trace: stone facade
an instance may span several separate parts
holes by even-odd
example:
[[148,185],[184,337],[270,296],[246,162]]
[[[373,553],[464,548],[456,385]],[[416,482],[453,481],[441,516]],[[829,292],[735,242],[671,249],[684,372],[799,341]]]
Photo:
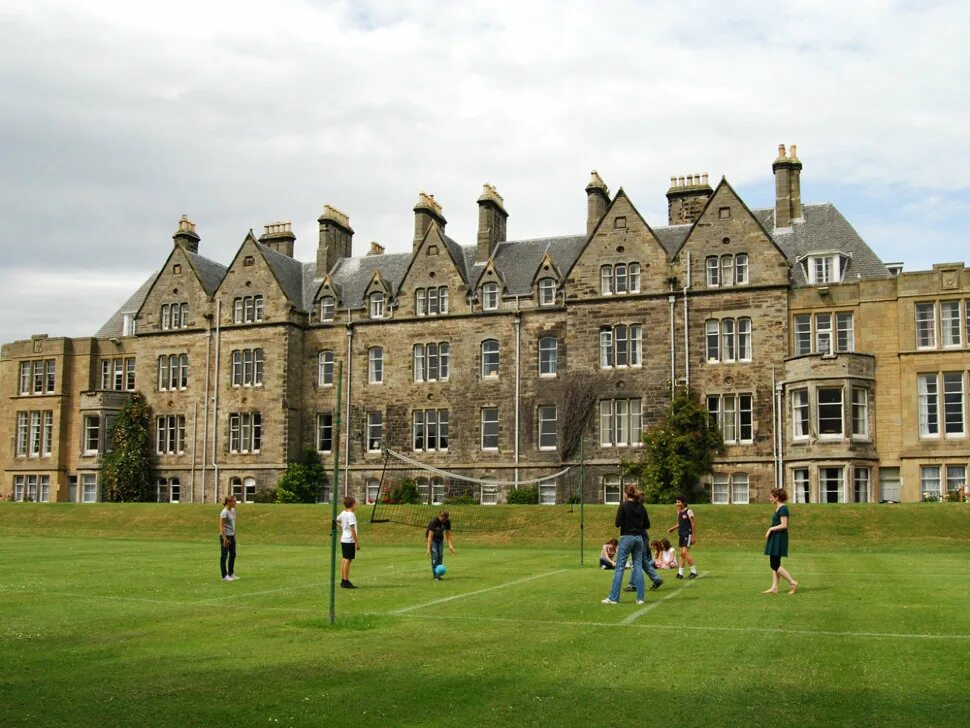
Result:
[[[638,456],[637,434],[665,414],[672,383],[685,382],[705,401],[725,433],[726,445],[706,483],[716,502],[764,502],[771,487],[783,482],[799,500],[844,502],[941,496],[964,481],[970,461],[970,271],[961,262],[905,274],[882,263],[832,205],[801,204],[799,159],[782,148],[774,161],[775,207],[750,210],[724,179],[712,189],[705,174],[671,179],[666,225],[650,226],[622,188],[614,196],[595,171],[587,187],[587,230],[574,236],[508,242],[505,201],[490,184],[478,199],[479,231],[467,246],[449,238],[441,205],[432,195],[419,195],[410,253],[388,254],[375,242],[366,256],[351,257],[353,231],[348,216],[328,205],[319,219],[319,245],[310,264],[293,259],[295,239],[287,222],[272,223],[258,240],[250,230],[228,267],[202,257],[194,224],[183,217],[164,264],[94,337],[74,339],[39,337],[3,345],[0,357],[1,494],[20,499],[87,502],[100,498],[99,472],[111,422],[131,390],[144,392],[156,418],[160,499],[210,503],[233,491],[245,499],[274,484],[288,462],[306,448],[318,448],[329,470],[338,452],[343,472],[336,489],[367,499],[382,472],[385,446],[454,472],[509,481],[542,477],[580,459],[576,448],[564,454],[563,431],[576,390],[594,391],[596,402],[584,439],[585,497],[594,503],[617,498],[622,461]],[[415,441],[415,415],[447,419],[447,440]],[[495,423],[496,442],[483,437],[483,418]],[[561,483],[543,496],[562,500],[569,489]]]

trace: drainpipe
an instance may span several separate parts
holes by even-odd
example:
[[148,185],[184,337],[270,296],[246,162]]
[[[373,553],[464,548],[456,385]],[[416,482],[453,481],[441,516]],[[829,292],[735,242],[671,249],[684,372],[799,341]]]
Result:
[[206,454],[208,447],[208,424],[210,376],[211,336],[211,316],[207,321],[206,340],[205,377],[203,424],[202,469],[202,482],[201,486],[202,502],[205,504],[207,467],[205,461]]
[[218,503],[219,483],[219,467],[217,460],[218,420],[219,386],[219,375],[221,343],[220,337],[221,319],[221,300],[217,301],[215,339],[215,358],[213,378],[213,411],[212,444],[211,455],[213,470],[213,479],[214,503]]
[[[668,295],[669,313],[670,339],[670,379],[671,397],[674,397],[676,383],[675,362],[675,294],[672,292]],[[671,292],[674,286],[671,282]]]
[[775,488],[780,487],[779,482],[779,457],[778,453],[779,435],[778,396],[777,391],[776,369],[773,365],[771,378],[772,384],[772,412],[773,430],[772,434],[773,438],[773,454],[775,482]]
[[684,299],[684,327],[685,349],[685,384],[688,391],[690,387],[690,349],[689,326],[688,295],[688,291],[691,286],[691,253],[687,252],[687,275],[683,291]]
[[515,346],[515,372],[514,403],[514,488],[518,490],[520,474],[519,470],[520,454],[519,450],[520,428],[520,347],[521,321],[521,313],[518,309],[519,305],[518,297],[516,297],[516,312],[514,318]]
[[[190,502],[194,503],[195,481],[196,472],[197,450],[198,413],[198,404],[196,400],[193,403],[193,428],[192,451],[192,459],[190,485]],[[203,448],[203,457],[205,452]]]
[[351,439],[350,436],[351,408],[350,410],[351,398],[352,370],[352,348],[353,332],[350,307],[347,307],[347,344],[346,389],[346,413],[344,418],[347,425],[344,429],[346,435],[345,454],[344,477],[344,496],[349,495],[350,450]]

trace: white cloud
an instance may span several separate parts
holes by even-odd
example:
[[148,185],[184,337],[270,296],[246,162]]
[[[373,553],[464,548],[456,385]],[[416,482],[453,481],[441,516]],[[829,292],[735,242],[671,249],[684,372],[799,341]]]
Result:
[[[0,107],[5,162],[0,173],[0,209],[8,242],[4,264],[27,270],[50,268],[148,271],[162,262],[179,214],[187,213],[199,224],[204,254],[226,262],[248,229],[279,218],[294,220],[298,257],[311,258],[317,216],[326,201],[350,213],[361,252],[372,238],[396,252],[410,245],[411,209],[419,189],[437,194],[457,240],[473,240],[481,182],[495,183],[506,199],[513,238],[568,233],[584,229],[584,185],[595,166],[614,190],[622,185],[653,222],[663,222],[668,176],[705,170],[749,191],[752,207],[772,203],[771,163],[778,142],[799,143],[805,192],[833,187],[888,190],[872,204],[912,208],[900,224],[916,226],[925,207],[912,200],[930,197],[943,216],[966,186],[959,171],[970,163],[970,148],[963,139],[970,112],[962,87],[970,61],[964,42],[970,10],[963,2],[763,3],[547,2],[382,3],[285,0],[269,3],[105,1],[94,3],[37,0],[13,5],[0,18],[0,93],[11,102]],[[956,258],[957,223],[942,222],[932,245],[942,258]],[[53,335],[74,325],[53,308],[44,325]],[[139,273],[106,308],[111,310],[145,278]],[[877,253],[883,248],[871,231],[892,236],[875,224],[863,227]],[[879,221],[880,209],[873,208],[864,219]],[[0,341],[15,331],[0,328]]]

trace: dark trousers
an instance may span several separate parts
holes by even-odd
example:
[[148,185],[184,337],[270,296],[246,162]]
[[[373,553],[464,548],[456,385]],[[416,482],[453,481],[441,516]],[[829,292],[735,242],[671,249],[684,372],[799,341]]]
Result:
[[227,536],[225,543],[221,535],[219,538],[221,552],[220,563],[221,574],[223,578],[234,573],[234,564],[236,556],[236,543],[235,536]]
[[432,539],[430,551],[431,559],[431,567],[434,576],[435,574],[435,568],[443,562],[443,540]]

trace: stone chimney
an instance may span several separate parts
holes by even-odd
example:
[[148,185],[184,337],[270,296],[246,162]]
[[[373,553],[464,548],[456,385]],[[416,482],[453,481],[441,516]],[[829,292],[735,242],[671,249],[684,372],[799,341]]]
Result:
[[607,186],[596,170],[591,171],[591,178],[586,188],[588,206],[587,225],[587,238],[591,235],[598,224],[605,214],[610,202],[609,191]]
[[436,202],[434,196],[421,192],[414,208],[415,218],[413,249],[416,249],[424,238],[432,223],[437,223],[444,235],[446,221],[442,213],[442,206]]
[[366,256],[385,255],[385,247],[377,242],[373,240],[370,244],[370,248]]
[[775,177],[776,194],[775,215],[775,228],[790,228],[793,222],[800,222],[804,219],[800,195],[800,173],[802,165],[796,154],[796,145],[790,145],[790,155],[786,153],[784,144],[780,144],[778,158],[774,161],[772,166]]
[[691,224],[697,220],[714,191],[709,184],[707,173],[696,173],[680,177],[670,177],[670,187],[666,194],[668,201],[668,225]]
[[264,226],[264,233],[258,240],[260,243],[276,252],[291,258],[293,257],[294,249],[294,245],[296,237],[291,228],[291,222],[286,222],[278,221]]
[[194,223],[188,220],[187,215],[183,214],[179,221],[177,231],[173,236],[173,240],[176,246],[180,246],[190,252],[197,254],[200,240],[200,236],[196,232],[196,227]]
[[330,205],[325,205],[322,215],[318,218],[319,228],[319,237],[316,266],[316,275],[319,279],[331,271],[338,261],[352,256],[352,240],[354,232],[350,225],[348,216]]
[[485,262],[490,258],[497,244],[506,241],[507,222],[508,214],[504,207],[504,200],[494,186],[486,183],[483,187],[482,195],[478,198],[477,203],[479,207],[479,219],[476,260],[480,262]]

